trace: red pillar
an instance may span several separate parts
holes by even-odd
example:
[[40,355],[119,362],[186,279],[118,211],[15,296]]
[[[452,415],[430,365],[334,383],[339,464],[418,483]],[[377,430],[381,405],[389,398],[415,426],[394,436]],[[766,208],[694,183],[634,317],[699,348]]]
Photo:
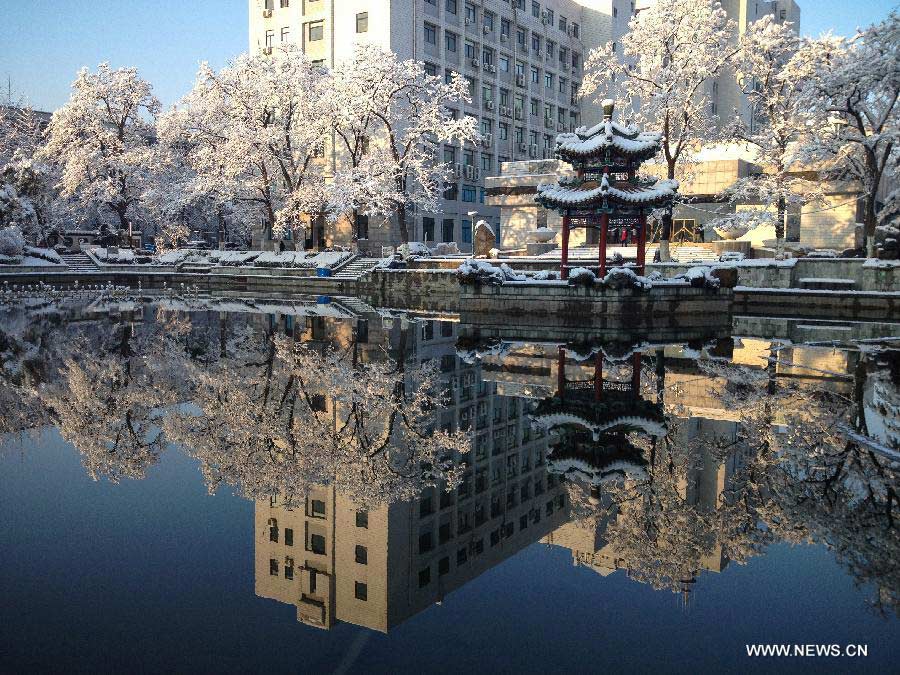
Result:
[[565,358],[566,356],[565,347],[561,346],[558,349],[558,396],[563,399],[565,388]]
[[594,388],[594,398],[598,401],[602,399],[603,385],[603,361],[602,352],[598,352],[595,357]]
[[642,209],[639,219],[639,227],[637,247],[637,257],[638,275],[645,275],[646,238],[646,215]]
[[640,398],[640,392],[641,369],[642,359],[642,354],[639,352],[634,352],[632,359],[632,365],[633,369],[632,376],[632,393],[635,398]]
[[568,278],[568,258],[569,238],[570,218],[568,214],[563,216],[562,223],[562,246],[561,257],[560,278],[564,280]]
[[598,257],[599,265],[599,277],[603,278],[606,274],[606,256],[607,234],[609,219],[609,213],[602,213],[601,216]]

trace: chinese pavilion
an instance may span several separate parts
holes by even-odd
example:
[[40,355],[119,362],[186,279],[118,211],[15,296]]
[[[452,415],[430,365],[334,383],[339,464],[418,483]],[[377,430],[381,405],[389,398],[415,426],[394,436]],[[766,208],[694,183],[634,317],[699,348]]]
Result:
[[660,151],[662,134],[652,132],[642,132],[632,125],[624,126],[612,120],[614,102],[608,99],[603,101],[604,120],[593,127],[576,129],[574,133],[559,133],[556,142],[556,156],[575,167],[576,177],[562,178],[555,184],[538,185],[535,200],[545,208],[558,210],[562,217],[561,279],[568,278],[569,233],[572,227],[599,228],[599,277],[606,275],[606,252],[608,242],[637,245],[637,272],[644,274],[647,220],[647,214],[654,209],[671,207],[678,187],[677,181],[639,178],[637,172],[641,163],[655,156]]

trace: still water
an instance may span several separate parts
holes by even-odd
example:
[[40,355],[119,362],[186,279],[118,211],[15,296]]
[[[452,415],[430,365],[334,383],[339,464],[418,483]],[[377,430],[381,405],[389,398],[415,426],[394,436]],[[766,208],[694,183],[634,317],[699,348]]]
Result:
[[[604,335],[601,341],[559,332],[492,340],[452,317],[376,310],[354,300],[273,302],[168,298],[155,301],[54,299],[0,310],[0,595],[0,671],[70,671],[521,672],[894,671],[900,661],[900,538],[897,521],[900,460],[900,357],[893,327],[737,321],[732,335],[687,339]],[[747,657],[747,644],[864,645],[866,657]]]

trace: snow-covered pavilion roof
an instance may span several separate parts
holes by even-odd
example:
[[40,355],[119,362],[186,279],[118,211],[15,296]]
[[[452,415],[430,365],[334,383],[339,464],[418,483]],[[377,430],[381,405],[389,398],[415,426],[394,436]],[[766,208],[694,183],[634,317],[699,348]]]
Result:
[[600,181],[586,181],[578,185],[542,184],[537,186],[536,201],[545,207],[558,209],[600,205],[604,203],[628,206],[645,206],[653,208],[667,205],[675,196],[679,185],[677,181],[667,179],[658,181],[651,185],[637,185],[626,183],[610,184],[608,174],[604,174]]
[[573,132],[561,133],[556,138],[556,150],[558,156],[571,162],[601,155],[611,149],[614,153],[623,155],[631,159],[646,160],[657,154],[661,148],[662,134],[657,132],[643,132],[633,125],[622,125],[612,120],[613,103],[607,99],[604,103],[604,120],[591,127],[579,127]]

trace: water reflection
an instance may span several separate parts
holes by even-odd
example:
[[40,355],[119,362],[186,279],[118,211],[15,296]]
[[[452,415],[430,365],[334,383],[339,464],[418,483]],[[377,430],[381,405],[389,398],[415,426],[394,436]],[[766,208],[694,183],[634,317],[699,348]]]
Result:
[[142,478],[164,452],[182,451],[197,459],[209,490],[226,485],[255,502],[255,594],[296,606],[298,621],[325,629],[343,621],[386,632],[535,541],[568,548],[576,564],[606,575],[622,570],[636,582],[679,593],[687,600],[702,590],[702,574],[746,562],[777,542],[826,544],[882,612],[900,608],[897,531],[900,357],[887,343],[815,347],[750,337],[706,340],[585,343],[524,336],[515,340],[478,341],[452,320],[430,320],[337,302],[302,301],[273,305],[171,299],[155,303],[117,301],[90,305],[36,304],[6,311],[0,324],[2,431],[21,432],[52,423],[78,451],[93,478]]

